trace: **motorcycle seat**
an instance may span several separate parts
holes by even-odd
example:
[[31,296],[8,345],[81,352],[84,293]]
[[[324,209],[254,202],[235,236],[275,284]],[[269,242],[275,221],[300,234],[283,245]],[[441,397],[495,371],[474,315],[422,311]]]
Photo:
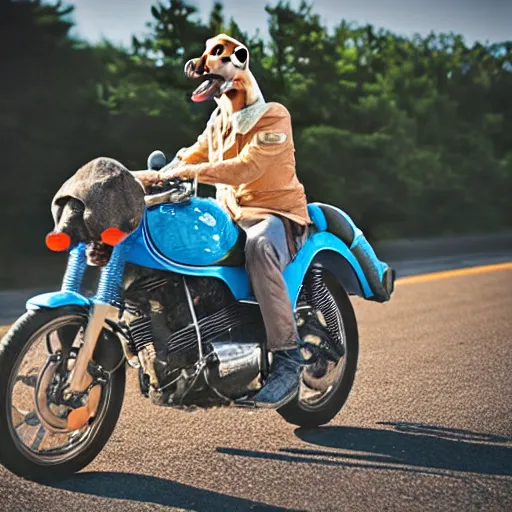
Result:
[[[308,205],[308,213],[313,223],[318,231],[327,231],[333,234],[342,240],[350,248],[354,240],[357,228],[353,224],[348,216],[333,206],[321,203],[312,203]],[[245,264],[245,251],[246,233],[239,227],[239,236],[237,242],[223,259],[215,263],[216,265],[237,267]]]
[[350,248],[353,244],[357,229],[349,217],[342,211],[330,205],[319,203],[312,203],[308,205],[308,211],[311,219],[318,230],[330,232],[336,236],[346,244]]

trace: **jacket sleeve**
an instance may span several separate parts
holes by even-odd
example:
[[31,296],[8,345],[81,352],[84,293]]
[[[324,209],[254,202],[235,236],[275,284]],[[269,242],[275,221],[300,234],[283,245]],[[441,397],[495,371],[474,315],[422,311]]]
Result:
[[242,150],[237,157],[213,164],[207,163],[199,164],[196,169],[199,182],[207,184],[221,184],[235,187],[253,182],[262,176],[268,170],[273,168],[276,160],[280,160],[283,153],[290,150],[293,145],[291,129],[291,121],[287,110],[285,115],[276,116],[269,119],[262,118],[260,125],[252,139]]

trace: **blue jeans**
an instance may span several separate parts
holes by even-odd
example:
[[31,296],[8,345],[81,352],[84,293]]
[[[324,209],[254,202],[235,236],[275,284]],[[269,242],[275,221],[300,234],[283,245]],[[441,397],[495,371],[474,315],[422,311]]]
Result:
[[267,336],[267,348],[271,351],[287,350],[297,347],[299,339],[293,309],[283,276],[283,271],[291,260],[291,256],[287,241],[285,226],[279,217],[270,215],[263,220],[249,221],[242,221],[238,224],[247,233],[246,250],[246,266],[255,297],[259,304],[264,322]]

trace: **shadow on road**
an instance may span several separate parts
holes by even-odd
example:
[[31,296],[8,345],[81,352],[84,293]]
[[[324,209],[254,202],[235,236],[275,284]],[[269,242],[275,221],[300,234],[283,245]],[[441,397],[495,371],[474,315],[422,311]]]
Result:
[[146,475],[110,472],[86,472],[80,473],[69,479],[52,485],[55,488],[101,497],[149,503],[187,510],[238,511],[281,511],[290,510],[260,503],[182,484],[172,481]]
[[393,429],[380,429],[349,427],[325,427],[314,429],[296,429],[295,434],[306,443],[331,449],[329,451],[305,448],[283,448],[276,453],[226,448],[217,448],[218,452],[231,455],[313,464],[370,469],[391,470],[446,475],[446,471],[478,473],[484,475],[512,476],[512,438],[480,433],[464,430],[412,423],[379,423]]

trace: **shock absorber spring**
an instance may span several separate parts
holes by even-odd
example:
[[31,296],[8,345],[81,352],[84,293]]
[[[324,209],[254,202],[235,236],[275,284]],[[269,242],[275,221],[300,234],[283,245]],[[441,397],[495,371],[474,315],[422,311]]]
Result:
[[95,301],[112,305],[116,305],[120,303],[122,298],[122,283],[125,266],[125,247],[123,243],[115,246],[109,261],[107,265],[102,269],[96,295],[94,299]]
[[84,243],[80,243],[73,248],[69,253],[68,261],[66,271],[62,283],[61,289],[62,291],[79,293],[87,266],[86,257],[86,247]]
[[309,304],[322,313],[327,325],[327,329],[336,342],[341,342],[339,335],[339,327],[341,324],[341,320],[337,306],[335,301],[324,281],[322,268],[312,268],[308,277],[306,292],[307,299]]

